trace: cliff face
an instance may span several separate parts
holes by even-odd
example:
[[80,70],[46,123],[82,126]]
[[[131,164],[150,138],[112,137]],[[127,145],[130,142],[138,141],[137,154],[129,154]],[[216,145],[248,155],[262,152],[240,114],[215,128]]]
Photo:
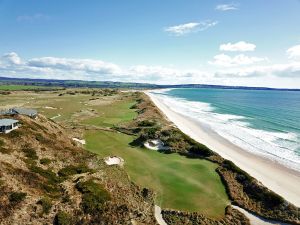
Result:
[[14,117],[21,122],[22,126],[18,129],[8,134],[0,134],[0,224],[156,224],[153,214],[154,205],[153,200],[153,193],[147,189],[142,189],[131,182],[123,169],[118,166],[107,166],[102,159],[85,151],[76,145],[62,127],[40,115],[37,119],[20,116]]

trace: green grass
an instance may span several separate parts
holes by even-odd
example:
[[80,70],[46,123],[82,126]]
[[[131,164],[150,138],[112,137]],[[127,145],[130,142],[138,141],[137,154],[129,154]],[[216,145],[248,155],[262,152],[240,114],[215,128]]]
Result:
[[136,114],[135,110],[131,109],[130,109],[133,104],[134,106],[134,102],[128,101],[117,101],[105,106],[96,107],[94,108],[98,111],[99,115],[98,117],[91,118],[84,121],[82,121],[86,124],[99,126],[106,127],[111,127],[116,124],[123,122],[129,121],[135,118]]
[[48,87],[39,86],[27,85],[1,85],[0,83],[0,90],[11,91],[24,90],[28,90],[43,89],[51,89]]
[[223,185],[218,175],[215,171],[216,165],[206,160],[194,159],[189,159],[177,154],[168,155],[145,149],[129,147],[129,143],[133,140],[133,137],[124,134],[101,131],[88,131],[85,136],[87,143],[86,148],[91,151],[98,154],[103,157],[111,155],[117,155],[121,157],[125,160],[125,168],[133,181],[142,186],[150,188],[154,190],[158,193],[156,203],[160,205],[164,208],[170,208],[179,210],[194,211],[198,211],[211,217],[218,218],[223,216],[225,207],[229,202]]

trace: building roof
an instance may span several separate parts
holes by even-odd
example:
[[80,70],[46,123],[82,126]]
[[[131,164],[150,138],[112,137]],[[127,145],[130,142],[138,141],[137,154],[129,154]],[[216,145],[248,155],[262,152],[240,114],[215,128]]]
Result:
[[20,122],[18,120],[10,119],[0,119],[0,126],[9,126],[17,122]]
[[37,111],[33,109],[19,108],[13,108],[12,110],[19,114],[31,116],[33,116],[37,115]]

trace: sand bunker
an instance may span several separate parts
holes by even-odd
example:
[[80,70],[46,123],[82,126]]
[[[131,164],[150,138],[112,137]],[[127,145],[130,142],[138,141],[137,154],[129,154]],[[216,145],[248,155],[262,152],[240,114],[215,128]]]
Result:
[[117,157],[116,156],[112,157],[106,157],[104,160],[107,165],[120,165],[120,166],[124,165],[124,161],[121,157]]
[[48,109],[57,109],[57,108],[49,106],[46,106],[43,108]]
[[80,143],[84,145],[85,143],[86,145],[86,141],[84,139],[72,138],[73,140]]
[[166,150],[168,149],[160,139],[156,139],[154,140],[149,140],[144,143],[144,146],[149,149],[154,150]]

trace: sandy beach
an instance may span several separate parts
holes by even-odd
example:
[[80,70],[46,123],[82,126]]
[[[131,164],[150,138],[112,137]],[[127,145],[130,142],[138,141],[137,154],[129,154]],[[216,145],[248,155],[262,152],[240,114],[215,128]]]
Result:
[[205,145],[226,159],[230,160],[254,177],[265,186],[283,197],[290,202],[300,208],[300,173],[296,171],[289,169],[282,165],[265,158],[255,155],[233,144],[219,135],[209,128],[190,118],[171,110],[167,105],[160,101],[159,96],[146,92],[147,95],[151,98],[154,103],[166,116],[172,122],[183,132],[195,140]]

